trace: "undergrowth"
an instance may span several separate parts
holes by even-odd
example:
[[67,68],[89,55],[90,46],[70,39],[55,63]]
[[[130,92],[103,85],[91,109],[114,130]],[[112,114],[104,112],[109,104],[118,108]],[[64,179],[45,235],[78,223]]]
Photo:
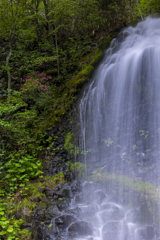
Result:
[[[21,219],[16,219],[16,211],[28,209],[31,214],[35,207],[38,201],[43,202],[45,197],[39,189],[47,188],[51,189],[55,188],[58,181],[62,183],[65,183],[64,175],[61,173],[53,178],[48,177],[44,177],[43,168],[46,164],[43,160],[45,155],[45,145],[52,151],[52,146],[53,138],[47,136],[47,129],[53,126],[63,118],[65,118],[69,109],[77,97],[77,93],[88,80],[92,73],[95,66],[102,56],[103,47],[101,46],[94,51],[84,55],[79,63],[79,67],[75,70],[74,75],[68,75],[68,79],[60,86],[48,75],[43,72],[33,72],[22,81],[20,91],[11,91],[7,98],[0,99],[0,183],[0,195],[1,199],[0,204],[0,239],[29,239],[30,235],[28,231],[20,229],[25,220],[22,213]],[[79,149],[75,148],[71,141],[72,136],[70,132],[67,136],[65,146],[71,155],[78,154]],[[72,171],[76,171],[79,177],[82,178],[84,171],[84,165],[79,163],[69,164]],[[113,36],[109,35],[105,41],[104,46],[108,44]],[[38,182],[33,184],[34,181]]]
[[22,229],[21,228],[22,224],[24,224],[26,220],[26,216],[27,214],[27,218],[31,218],[31,216],[33,213],[36,207],[38,201],[38,205],[44,205],[44,202],[47,201],[46,196],[43,192],[44,188],[45,189],[51,190],[56,188],[59,183],[63,184],[65,181],[64,175],[61,171],[58,175],[57,173],[54,177],[44,176],[41,180],[34,183],[30,182],[24,187],[19,188],[19,189],[16,194],[10,194],[4,198],[0,200],[0,239],[15,240],[30,239],[31,234],[28,230]]

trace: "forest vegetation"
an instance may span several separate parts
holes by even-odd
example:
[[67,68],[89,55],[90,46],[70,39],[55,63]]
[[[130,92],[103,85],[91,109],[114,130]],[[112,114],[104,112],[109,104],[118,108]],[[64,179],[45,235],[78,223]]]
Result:
[[38,194],[35,186],[44,185],[51,181],[53,185],[60,181],[65,181],[62,174],[50,179],[44,175],[43,171],[45,154],[44,144],[49,150],[52,146],[51,144],[53,139],[47,136],[47,129],[54,127],[61,119],[65,118],[73,103],[77,99],[77,94],[92,73],[96,64],[102,55],[103,51],[109,44],[112,39],[117,33],[116,31],[121,29],[129,24],[133,24],[150,15],[158,16],[160,11],[160,0],[51,0],[0,0],[0,87],[2,87],[1,79],[6,84],[0,97],[0,239],[30,239],[28,232],[20,228],[24,219],[16,219],[14,215],[15,207],[19,201],[18,197],[20,195],[21,205],[29,205],[32,211],[35,203],[32,202],[31,192]]

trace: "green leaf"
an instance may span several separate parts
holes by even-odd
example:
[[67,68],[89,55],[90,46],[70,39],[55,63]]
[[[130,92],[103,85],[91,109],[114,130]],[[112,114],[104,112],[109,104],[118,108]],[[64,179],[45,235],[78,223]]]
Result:
[[5,177],[5,179],[8,178],[12,177],[11,176],[11,174],[7,174]]
[[14,231],[13,227],[11,225],[7,230],[7,232],[11,233],[12,232]]
[[23,187],[25,186],[25,184],[21,184],[18,186]]
[[0,234],[2,236],[6,235],[8,233],[5,231],[1,231]]

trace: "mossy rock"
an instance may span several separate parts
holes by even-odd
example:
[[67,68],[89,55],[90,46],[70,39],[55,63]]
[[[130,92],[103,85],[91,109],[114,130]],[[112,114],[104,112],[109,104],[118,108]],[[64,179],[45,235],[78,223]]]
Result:
[[92,176],[92,179],[95,179],[93,180],[102,182],[101,181],[107,184],[108,185],[110,185],[111,182],[116,188],[117,186],[117,190],[119,190],[119,186],[121,186],[121,188],[124,192],[125,189],[127,189],[130,191],[136,192],[141,194],[145,194],[145,196],[156,203],[158,203],[159,199],[160,187],[158,186],[152,185],[154,184],[138,181],[135,179],[131,179],[125,176],[121,175],[112,174],[108,173],[102,173],[97,171],[97,173]]
[[95,54],[93,58],[92,59],[91,63],[89,63],[93,66],[95,66],[98,62],[102,56],[103,52],[99,49],[97,49]]
[[109,47],[110,44],[114,37],[115,38],[117,35],[117,33],[115,32],[110,34],[103,40],[102,41],[101,43],[100,43],[98,48],[103,51],[104,50],[108,47]]

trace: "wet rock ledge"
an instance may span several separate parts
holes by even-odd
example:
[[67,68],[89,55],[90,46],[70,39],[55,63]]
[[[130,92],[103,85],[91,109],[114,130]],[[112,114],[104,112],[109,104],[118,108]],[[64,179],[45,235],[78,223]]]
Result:
[[44,190],[47,197],[45,202],[42,204],[37,206],[33,214],[32,215],[31,223],[27,223],[29,224],[24,228],[28,227],[32,233],[32,239],[35,240],[47,240],[60,239],[61,232],[65,232],[63,231],[68,228],[71,223],[75,222],[79,214],[78,209],[73,210],[69,210],[69,205],[74,194],[80,191],[81,186],[80,185],[75,179],[72,183],[65,183],[60,186],[55,190]]

